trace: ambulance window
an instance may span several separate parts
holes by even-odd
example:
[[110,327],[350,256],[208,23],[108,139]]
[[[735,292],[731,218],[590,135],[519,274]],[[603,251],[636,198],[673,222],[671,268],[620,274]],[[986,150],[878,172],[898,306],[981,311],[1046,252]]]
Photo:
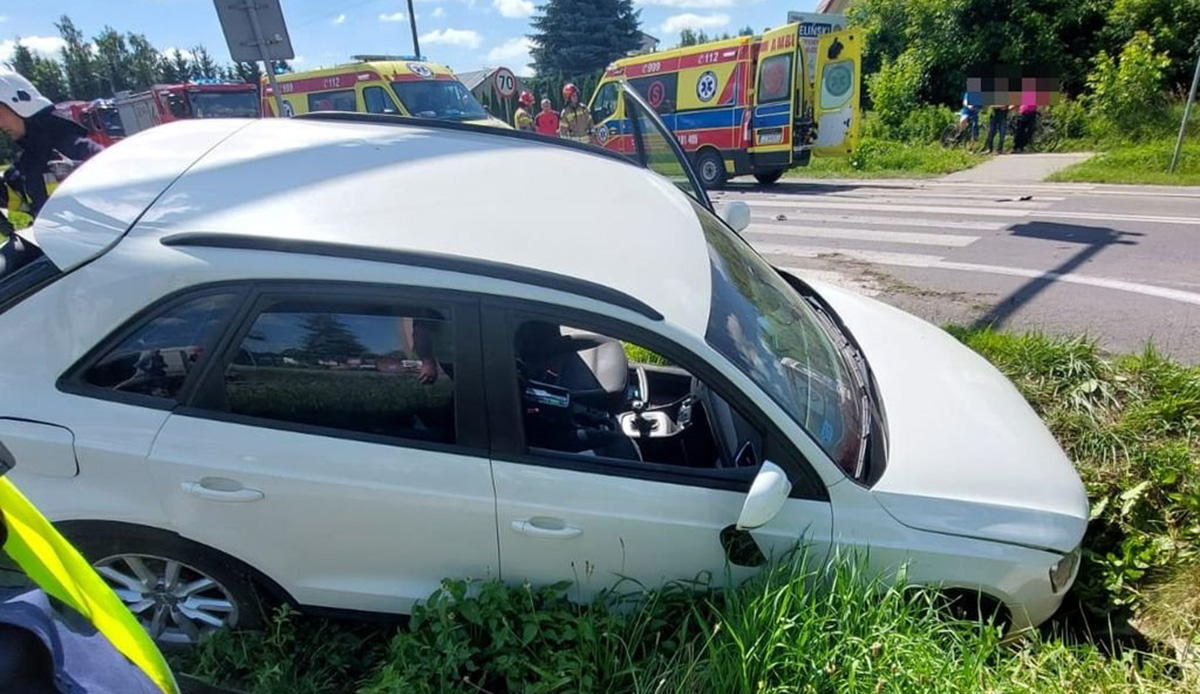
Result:
[[397,114],[398,110],[391,98],[383,88],[378,86],[369,86],[364,89],[363,95],[366,111],[369,113],[392,114]]
[[609,118],[616,112],[618,95],[617,84],[613,81],[602,86],[597,93],[592,103],[591,112],[593,122],[597,124]]
[[656,74],[648,77],[629,80],[629,84],[637,91],[654,111],[660,114],[669,113],[674,113],[676,109],[676,93],[678,85],[678,72],[673,72]]
[[357,110],[355,90],[328,91],[308,94],[308,108],[309,112],[320,111],[346,111],[353,112]]
[[791,88],[792,71],[791,64],[792,54],[783,54],[770,57],[763,61],[760,71],[757,100],[759,104],[777,101],[785,101],[789,99]]

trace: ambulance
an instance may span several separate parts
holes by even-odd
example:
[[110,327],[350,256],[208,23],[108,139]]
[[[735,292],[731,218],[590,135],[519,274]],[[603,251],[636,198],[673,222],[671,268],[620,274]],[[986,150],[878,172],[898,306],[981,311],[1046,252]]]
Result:
[[[395,56],[365,56],[353,56],[357,62],[316,70],[279,75],[276,79],[282,96],[284,117],[319,111],[345,111],[397,115],[458,121],[508,128],[507,124],[491,116],[448,67],[437,63]],[[274,92],[265,76],[262,81],[263,112],[267,117],[276,115]]]
[[799,23],[792,23],[756,36],[746,36],[621,59],[609,65],[589,104],[594,124],[594,143],[629,155],[635,144],[633,125],[627,120],[619,83],[628,82],[660,116],[690,157],[703,186],[719,190],[731,176],[752,175],[762,184],[775,184],[787,169],[807,165],[813,155],[847,156],[857,144],[861,115],[859,103],[862,38],[858,30],[848,29],[819,36],[815,80],[811,83]]

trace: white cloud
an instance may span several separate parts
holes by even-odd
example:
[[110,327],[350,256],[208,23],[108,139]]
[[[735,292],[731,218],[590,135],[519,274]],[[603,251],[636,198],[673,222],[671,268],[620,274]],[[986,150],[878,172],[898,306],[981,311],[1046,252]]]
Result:
[[499,65],[509,65],[519,70],[532,62],[530,51],[533,44],[529,38],[521,36],[510,39],[499,45],[492,48],[487,55],[488,64]]
[[729,15],[721,13],[702,15],[691,13],[683,13],[668,17],[660,27],[663,32],[670,34],[676,33],[686,29],[698,30],[703,29],[715,29],[727,26],[730,21]]
[[192,51],[185,49],[178,49],[174,47],[167,47],[159,51],[166,59],[173,59],[175,51],[178,50],[186,60],[190,62],[195,60],[195,56]]
[[532,15],[534,10],[534,4],[529,0],[492,0],[492,5],[503,17],[510,18],[517,18],[528,17]]
[[442,44],[467,47],[473,49],[478,48],[482,41],[480,34],[473,30],[464,30],[449,28],[430,32],[419,37],[420,44]]
[[[33,35],[18,38],[19,42],[34,54],[46,58],[57,58],[61,49],[65,44],[64,40],[56,36],[41,36]],[[17,40],[8,39],[0,42],[0,61],[7,61],[11,59]]]
[[340,25],[344,23],[346,19],[346,14],[343,13],[334,18],[331,22],[334,25]]
[[379,14],[379,20],[385,22],[399,22],[407,20],[407,15],[403,12],[398,11],[390,14]]
[[4,15],[0,15],[0,23],[7,22],[9,18],[9,17]]
[[307,61],[306,57],[302,55],[294,55],[296,56],[288,61],[293,67],[303,64]]
[[706,9],[732,7],[739,5],[752,4],[760,0],[635,0],[635,4],[690,9]]
[[439,6],[434,9],[432,13],[432,18],[444,18],[446,14],[444,8]]

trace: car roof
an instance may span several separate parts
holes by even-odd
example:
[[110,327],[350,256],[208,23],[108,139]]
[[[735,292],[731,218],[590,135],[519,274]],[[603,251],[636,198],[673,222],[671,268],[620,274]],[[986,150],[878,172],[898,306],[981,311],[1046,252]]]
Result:
[[[484,128],[413,121],[359,122],[363,119],[182,120],[130,137],[81,167],[52,197],[34,229],[37,242],[58,265],[81,263],[80,231],[94,235],[87,247],[93,255],[102,250],[104,232],[119,239],[123,223],[131,225],[127,235],[141,238],[201,234],[211,238],[333,243],[345,246],[480,261],[572,278],[627,294],[688,331],[703,334],[708,319],[710,270],[707,246],[691,200],[665,178],[603,153]],[[87,220],[102,219],[101,229]]]

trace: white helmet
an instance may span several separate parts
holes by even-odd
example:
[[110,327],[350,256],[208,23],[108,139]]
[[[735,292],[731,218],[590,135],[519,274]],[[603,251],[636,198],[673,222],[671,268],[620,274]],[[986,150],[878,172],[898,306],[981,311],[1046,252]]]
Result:
[[0,68],[0,102],[7,106],[23,118],[28,118],[48,107],[53,106],[52,102],[41,94],[25,77],[14,71]]

